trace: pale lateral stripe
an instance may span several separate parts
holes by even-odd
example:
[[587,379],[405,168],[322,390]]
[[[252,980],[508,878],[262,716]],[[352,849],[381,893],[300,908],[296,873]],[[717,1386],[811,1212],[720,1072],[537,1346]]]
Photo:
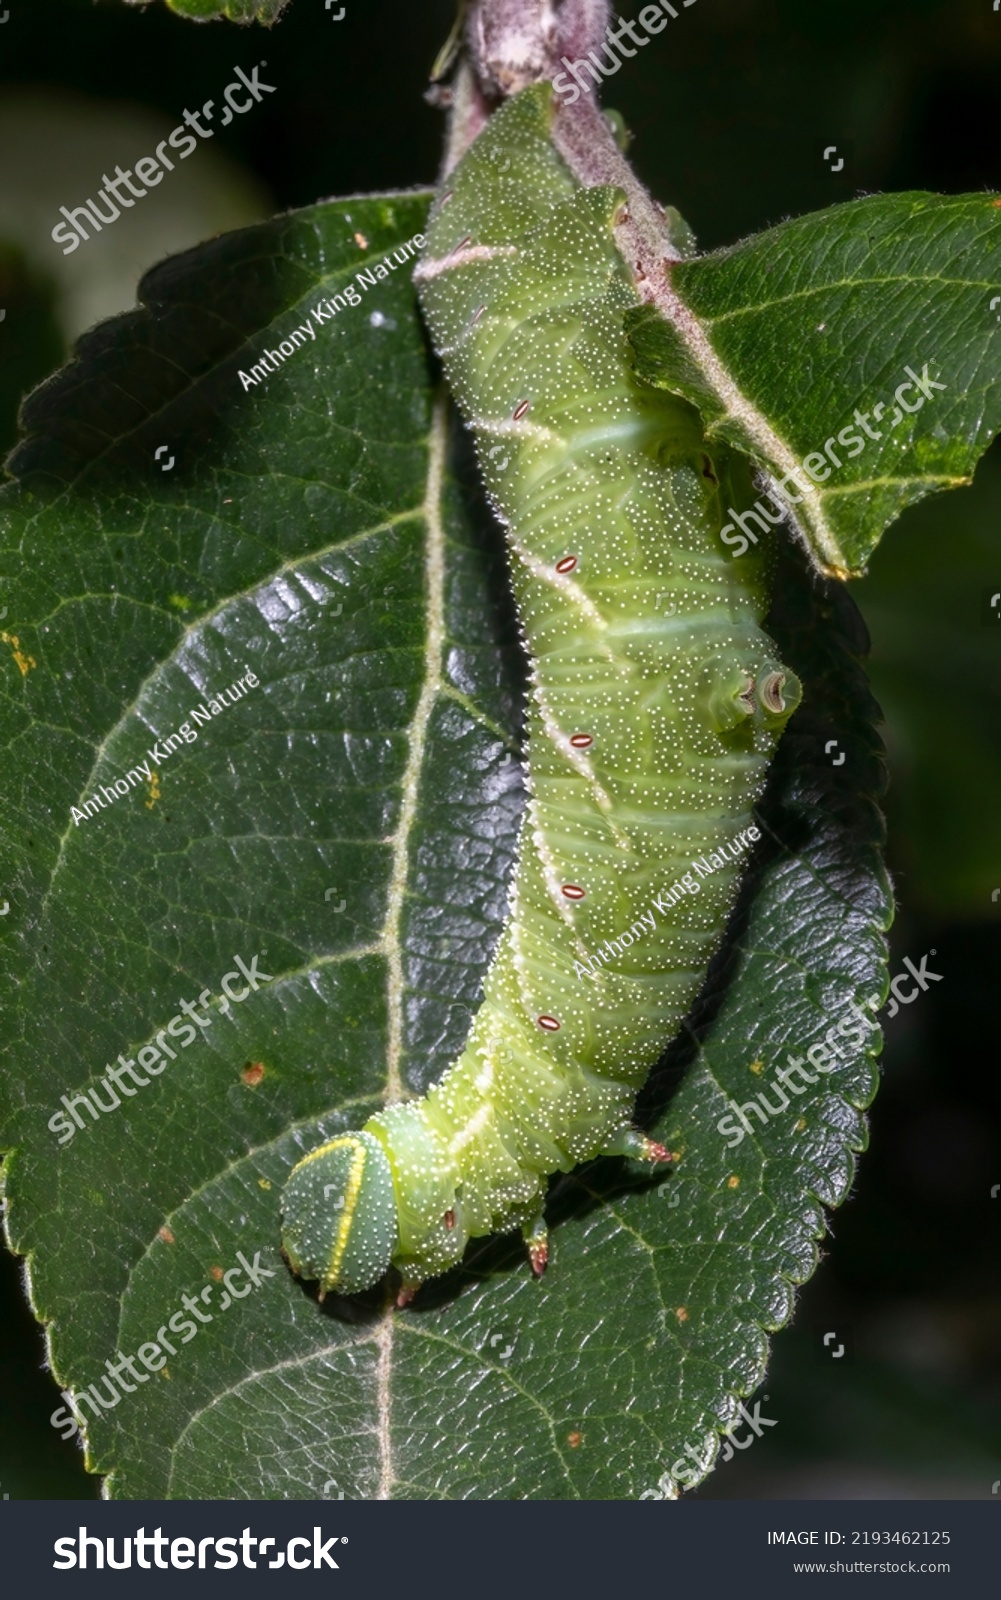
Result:
[[516,246],[497,246],[471,245],[461,250],[457,250],[442,258],[436,258],[422,261],[414,270],[413,279],[417,282],[427,282],[447,271],[474,262],[514,256],[520,253]]
[[[509,898],[509,933],[512,959],[518,982],[520,997],[526,1016],[534,1020],[529,991],[529,977],[521,941],[521,920],[517,878],[517,871]],[[520,844],[524,840],[524,833]]]
[[465,1148],[477,1138],[482,1130],[491,1119],[493,1110],[491,1102],[485,1101],[457,1131],[450,1140],[448,1148],[451,1155],[455,1155]]
[[486,1056],[482,1067],[474,1080],[474,1087],[481,1093],[486,1095],[492,1086],[494,1077],[494,1062],[490,1057]]
[[568,447],[568,441],[564,436],[543,425],[522,419],[505,418],[497,419],[475,418],[468,421],[470,429],[500,437],[517,437],[532,438],[544,443]]
[[[595,604],[570,575],[558,573],[553,565],[547,565],[532,554],[520,541],[509,526],[505,532],[511,549],[517,555],[528,572],[535,578],[560,592],[588,621],[591,626],[604,634],[608,625],[606,620]],[[610,661],[614,659],[613,651],[605,645],[605,651]]]
[[546,838],[545,831],[538,825],[535,801],[532,797],[529,802],[532,841],[543,873],[543,877],[557,913],[571,934],[577,949],[583,951],[584,947],[576,931],[571,905],[562,893],[562,882]]
[[[631,840],[616,826],[609,815],[613,803],[596,777],[585,751],[577,749],[569,744],[569,736],[564,734],[558,725],[549,706],[544,689],[538,680],[533,667],[531,675],[531,693],[538,706],[544,730],[558,751],[587,783],[595,799],[596,804],[618,847],[625,850],[632,850]],[[531,749],[529,749],[529,773],[531,770]]]

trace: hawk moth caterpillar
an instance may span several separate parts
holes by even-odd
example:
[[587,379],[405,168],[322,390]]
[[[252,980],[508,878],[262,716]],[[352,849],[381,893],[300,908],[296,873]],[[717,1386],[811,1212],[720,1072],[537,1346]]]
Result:
[[760,625],[767,608],[766,569],[758,552],[732,560],[719,544],[725,507],[750,503],[749,468],[728,447],[707,443],[696,413],[686,402],[637,381],[630,362],[623,317],[639,300],[612,231],[625,197],[612,187],[581,188],[551,145],[552,87],[525,88],[497,111],[460,161],[431,213],[427,249],[415,275],[425,316],[456,402],[473,434],[486,492],[506,532],[519,620],[530,658],[528,798],[505,924],[463,1053],[423,1098],[393,1105],[308,1154],[293,1169],[283,1193],[283,1247],[292,1270],[344,1294],[370,1287],[394,1264],[403,1278],[402,1304],[419,1283],[460,1261],[469,1238],[521,1226],[536,1272],[547,1259],[543,1207],[548,1177],[601,1153],[671,1159],[631,1124],[636,1093],[696,995],[737,893],[738,865],[772,753],[802,691]]

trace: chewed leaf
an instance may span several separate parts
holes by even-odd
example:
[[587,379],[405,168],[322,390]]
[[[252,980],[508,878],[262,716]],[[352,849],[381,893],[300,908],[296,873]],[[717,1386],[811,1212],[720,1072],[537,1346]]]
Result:
[[726,251],[669,267],[672,285],[712,354],[714,366],[692,358],[692,342],[650,308],[633,313],[631,332],[640,377],[692,400],[702,414],[710,434],[738,446],[767,474],[760,515],[733,528],[732,548],[737,555],[787,507],[819,566],[843,576],[860,572],[885,531],[905,507],[929,494],[969,483],[978,459],[1001,427],[1001,313],[993,303],[1001,238],[1001,200],[990,195],[942,196],[905,193],[867,198],[781,224]]
[[[278,20],[290,0],[164,0],[169,9],[181,16],[197,21],[225,19],[240,23],[256,22],[268,25]],[[125,0],[126,4],[147,6],[150,0]]]
[[[495,1240],[402,1317],[373,1299],[315,1301],[281,1261],[279,1193],[298,1157],[401,1092],[423,1093],[462,1045],[502,923],[522,803],[518,652],[497,528],[445,470],[448,441],[402,245],[423,230],[428,198],[415,194],[317,206],[214,241],[155,270],[136,313],[93,330],[70,366],[30,400],[13,483],[0,492],[9,630],[31,668],[0,651],[0,811],[7,838],[4,1035],[10,1046],[0,1091],[8,1238],[24,1257],[55,1380],[79,1405],[91,1464],[118,1497],[633,1496],[654,1488],[688,1444],[708,1463],[717,1431],[760,1375],[768,1338],[814,1263],[826,1205],[845,1193],[875,1075],[863,1048],[734,1150],[717,1127],[731,1100],[748,1101],[749,1048],[767,1070],[821,1042],[847,1000],[881,994],[887,892],[878,862],[877,759],[868,698],[841,635],[852,619],[846,596],[818,602],[794,574],[781,580],[790,616],[769,625],[806,692],[760,818],[769,843],[709,985],[697,1057],[683,1032],[669,1075],[651,1087],[649,1126],[680,1159],[651,1184],[617,1161],[585,1170],[552,1194],[548,1278],[533,1283],[517,1246]],[[117,1392],[107,1367],[128,1356],[144,1376]],[[833,726],[850,759],[833,769],[822,754]]]

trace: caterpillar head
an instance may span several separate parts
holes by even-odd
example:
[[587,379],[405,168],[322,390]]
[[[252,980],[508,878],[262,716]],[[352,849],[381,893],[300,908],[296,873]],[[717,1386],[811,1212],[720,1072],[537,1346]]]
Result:
[[283,1192],[283,1250],[293,1271],[307,1279],[319,1279],[322,1295],[329,1291],[350,1295],[370,1287],[386,1273],[398,1245],[397,1203],[390,1164],[381,1142],[371,1133],[361,1131],[344,1134],[311,1152],[294,1167]]

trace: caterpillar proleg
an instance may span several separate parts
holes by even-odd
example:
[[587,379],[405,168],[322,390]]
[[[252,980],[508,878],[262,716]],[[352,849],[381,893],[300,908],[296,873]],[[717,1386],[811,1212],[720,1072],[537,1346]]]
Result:
[[390,1107],[304,1157],[292,1171],[283,1195],[283,1243],[291,1268],[328,1289],[355,1293],[397,1266],[406,1292],[459,1261],[470,1238],[521,1226],[536,1270],[546,1263],[543,1200],[549,1176],[602,1152],[670,1159],[631,1124],[636,1093],[690,1006],[720,940],[755,829],[752,815],[772,754],[801,690],[760,625],[768,605],[762,556],[731,559],[719,541],[725,507],[750,504],[748,469],[729,449],[706,442],[696,412],[679,398],[642,386],[633,375],[623,320],[638,298],[612,232],[622,193],[579,186],[549,141],[553,91],[548,83],[524,90],[495,113],[449,178],[449,191],[435,206],[417,279],[423,309],[451,389],[475,440],[484,483],[508,539],[516,603],[531,665],[528,723],[529,795],[506,922],[464,1050],[427,1096]]

